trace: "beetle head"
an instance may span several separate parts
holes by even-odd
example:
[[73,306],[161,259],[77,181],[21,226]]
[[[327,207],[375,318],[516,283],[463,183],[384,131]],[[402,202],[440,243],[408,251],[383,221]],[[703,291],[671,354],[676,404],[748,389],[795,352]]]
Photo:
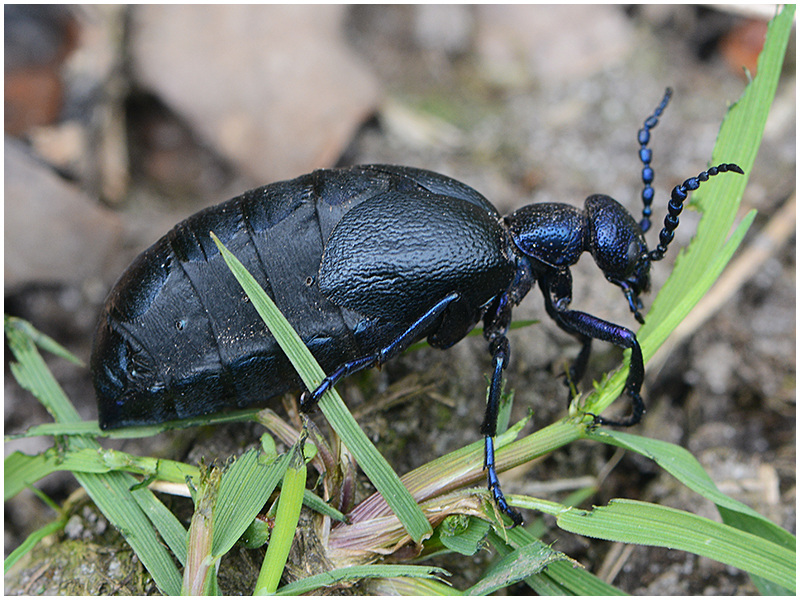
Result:
[[585,205],[588,218],[588,249],[608,280],[622,288],[631,310],[639,322],[644,322],[639,310],[643,307],[639,295],[648,291],[650,286],[650,265],[651,261],[644,234],[639,224],[624,207],[610,197],[602,195],[594,195],[587,199]]

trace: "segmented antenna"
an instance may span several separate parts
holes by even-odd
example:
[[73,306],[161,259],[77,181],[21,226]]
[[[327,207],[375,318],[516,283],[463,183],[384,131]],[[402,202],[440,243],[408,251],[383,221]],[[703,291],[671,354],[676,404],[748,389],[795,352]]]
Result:
[[668,247],[674,236],[674,232],[679,223],[679,216],[689,192],[697,189],[701,183],[720,173],[733,172],[740,174],[744,174],[743,170],[736,164],[721,164],[701,173],[696,177],[688,179],[681,184],[673,188],[668,206],[668,213],[664,220],[664,226],[659,235],[660,242],[654,250],[650,251],[649,256],[651,261],[660,261],[664,256]]
[[644,185],[642,193],[643,209],[642,213],[643,217],[640,223],[641,228],[643,232],[647,232],[651,226],[650,218],[652,213],[652,204],[654,196],[654,191],[651,185],[654,179],[654,172],[650,165],[652,158],[652,150],[646,146],[650,140],[650,130],[658,124],[658,120],[665,109],[672,95],[672,88],[667,88],[664,96],[660,104],[655,110],[652,115],[645,120],[642,128],[638,133],[638,141],[641,147],[638,154],[643,165],[642,172],[642,178]]

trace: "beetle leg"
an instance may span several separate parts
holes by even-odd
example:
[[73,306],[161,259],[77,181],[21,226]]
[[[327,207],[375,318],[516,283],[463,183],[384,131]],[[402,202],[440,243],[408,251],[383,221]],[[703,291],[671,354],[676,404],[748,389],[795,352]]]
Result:
[[[640,392],[644,376],[643,358],[640,346],[634,333],[623,327],[603,320],[583,312],[569,310],[559,311],[556,321],[564,330],[573,329],[592,338],[610,342],[622,348],[631,348],[632,351],[628,376],[626,382],[625,389],[632,402],[632,411],[630,415],[620,420],[609,420],[595,414],[595,423],[599,425],[607,425],[629,427],[639,423],[645,411],[645,407]],[[563,328],[562,323],[568,326]]]
[[591,352],[592,338],[584,335],[574,334],[581,341],[582,345],[581,350],[570,367],[566,377],[565,385],[569,388],[570,396],[568,399],[568,403],[572,401],[572,398],[578,394],[578,386],[586,372],[588,365],[588,360]]
[[496,436],[502,378],[502,374],[507,365],[510,353],[509,343],[505,335],[498,335],[491,340],[490,347],[492,352],[494,367],[489,393],[484,421],[481,427],[481,432],[485,437],[485,447],[484,468],[487,472],[488,487],[498,508],[512,519],[514,526],[522,525],[523,520],[519,512],[509,506],[501,489],[496,470],[494,446],[494,437]]
[[358,371],[383,364],[401,353],[419,338],[421,333],[431,326],[442,314],[449,305],[460,297],[459,293],[453,292],[437,303],[418,319],[407,329],[385,347],[374,353],[345,363],[323,379],[319,386],[313,392],[305,391],[300,397],[300,407],[303,412],[310,412],[325,392],[337,384],[340,380]]
[[627,328],[608,322],[587,313],[567,309],[568,302],[559,294],[553,294],[554,289],[562,293],[565,279],[560,272],[554,276],[550,275],[540,279],[540,286],[544,294],[547,313],[561,329],[577,338],[583,343],[583,347],[573,367],[570,371],[570,375],[585,372],[592,338],[612,343],[622,348],[631,348],[630,366],[625,389],[632,402],[632,411],[630,415],[620,420],[611,420],[595,415],[595,424],[629,427],[638,424],[646,410],[640,393],[644,377],[644,370],[642,352],[635,334]]
[[578,391],[578,386],[586,372],[591,351],[592,337],[581,332],[560,319],[559,312],[565,309],[570,304],[572,297],[572,279],[570,270],[565,269],[540,278],[539,284],[545,298],[545,307],[548,314],[562,329],[577,339],[582,345],[581,349],[565,376],[564,384],[568,387],[568,406]]

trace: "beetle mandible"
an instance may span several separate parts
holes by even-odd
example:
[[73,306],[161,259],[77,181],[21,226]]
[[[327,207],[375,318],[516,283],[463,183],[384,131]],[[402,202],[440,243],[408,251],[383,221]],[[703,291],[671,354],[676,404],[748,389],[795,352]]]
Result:
[[658,247],[649,251],[643,234],[650,228],[653,174],[649,138],[671,96],[670,89],[639,132],[644,211],[639,223],[614,199],[599,194],[588,197],[583,209],[560,203],[530,204],[503,218],[488,200],[468,186],[446,176],[415,168],[377,165],[318,171],[290,180],[262,187],[189,217],[136,258],[110,292],[97,327],[91,361],[102,429],[175,420],[244,406],[303,387],[298,376],[233,277],[209,236],[211,230],[247,267],[282,311],[329,375],[316,390],[301,395],[301,409],[310,411],[325,390],[353,372],[386,362],[424,337],[433,347],[444,349],[460,341],[481,319],[494,366],[483,424],[488,485],[497,506],[519,525],[522,516],[505,502],[495,470],[494,448],[502,375],[511,355],[507,336],[512,310],[536,282],[543,293],[546,312],[560,327],[583,344],[568,376],[578,382],[586,369],[593,338],[632,350],[625,390],[632,403],[631,415],[617,422],[595,415],[595,424],[629,426],[639,422],[645,409],[640,393],[644,375],[642,354],[634,331],[571,308],[572,283],[570,268],[587,251],[610,282],[621,288],[636,319],[642,323],[640,294],[648,291],[650,263],[664,258],[688,192],[718,173],[743,171],[735,164],[719,164],[673,188]]

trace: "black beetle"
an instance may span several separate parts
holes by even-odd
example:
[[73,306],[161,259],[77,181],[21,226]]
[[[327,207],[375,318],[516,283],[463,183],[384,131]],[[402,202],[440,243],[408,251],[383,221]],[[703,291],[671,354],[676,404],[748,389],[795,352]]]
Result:
[[639,422],[645,408],[640,394],[644,373],[641,351],[633,331],[569,308],[572,290],[570,267],[588,250],[608,280],[621,287],[636,318],[641,322],[639,294],[648,291],[650,263],[664,257],[688,192],[719,172],[743,172],[734,164],[720,164],[674,188],[657,249],[649,252],[645,239],[653,194],[649,135],[670,98],[670,90],[639,132],[645,210],[640,224],[611,197],[592,194],[582,210],[560,202],[528,205],[504,218],[480,193],[446,176],[414,168],[377,165],[319,171],[263,187],[189,217],[143,253],[130,266],[109,294],[96,333],[91,361],[102,429],[164,422],[248,405],[302,387],[300,380],[223,261],[208,233],[212,230],[248,268],[299,333],[329,376],[316,391],[303,393],[301,407],[309,411],[326,389],[354,371],[384,363],[421,338],[443,350],[459,341],[482,319],[493,360],[493,375],[482,429],[489,486],[499,507],[518,524],[522,519],[505,501],[496,476],[493,446],[502,374],[509,360],[508,328],[512,310],[537,281],[544,296],[546,311],[560,328],[576,337],[583,345],[569,375],[576,382],[585,372],[593,338],[633,350],[625,389],[632,402],[632,415],[618,422],[595,416],[595,423],[629,426]]

